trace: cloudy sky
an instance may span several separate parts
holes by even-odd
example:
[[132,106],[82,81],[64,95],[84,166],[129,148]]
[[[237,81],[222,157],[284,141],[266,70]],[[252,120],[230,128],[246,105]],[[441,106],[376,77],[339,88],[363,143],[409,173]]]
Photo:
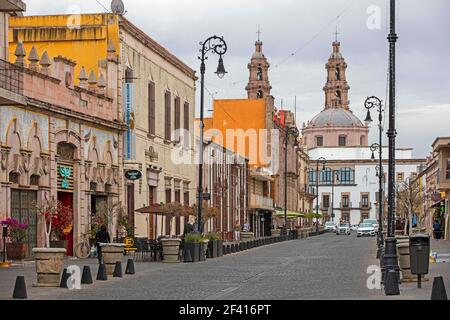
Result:
[[[386,37],[388,33],[388,0],[170,0],[124,0],[127,12],[125,16],[194,69],[199,70],[198,54],[199,42],[214,34],[224,36],[229,48],[224,60],[228,75],[220,81],[213,73],[216,67],[216,58],[210,58],[207,68],[206,85],[209,92],[206,102],[210,106],[212,97],[221,98],[246,98],[244,89],[248,79],[247,64],[253,52],[259,24],[262,32],[263,50],[271,65],[270,80],[277,105],[283,100],[284,108],[294,110],[294,100],[297,96],[297,123],[307,122],[324,107],[324,95],[322,89],[326,80],[325,64],[331,52],[331,45],[337,25],[343,54],[348,65],[347,75],[350,88],[351,110],[363,120],[365,116],[364,101],[368,95],[375,95],[385,100],[387,88],[388,45]],[[398,15],[397,24],[399,39],[397,61],[397,147],[414,147],[415,157],[425,157],[430,152],[431,144],[436,136],[450,136],[450,0],[398,0]],[[27,4],[27,15],[44,14],[72,13],[78,10],[82,13],[103,12],[110,7],[110,0],[24,0]],[[373,126],[370,142],[377,142],[377,129]]]

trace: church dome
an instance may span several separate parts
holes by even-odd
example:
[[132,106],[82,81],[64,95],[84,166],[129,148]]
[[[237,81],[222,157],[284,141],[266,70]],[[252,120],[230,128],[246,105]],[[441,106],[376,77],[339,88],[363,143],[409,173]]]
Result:
[[310,121],[310,126],[319,127],[333,126],[338,127],[364,127],[363,123],[350,111],[342,108],[327,108],[321,112]]

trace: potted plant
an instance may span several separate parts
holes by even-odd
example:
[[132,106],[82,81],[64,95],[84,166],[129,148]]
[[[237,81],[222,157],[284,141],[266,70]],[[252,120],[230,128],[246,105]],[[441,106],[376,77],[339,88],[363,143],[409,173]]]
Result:
[[28,223],[20,223],[16,218],[12,217],[5,220],[0,223],[2,225],[7,226],[9,238],[11,242],[6,243],[6,250],[8,258],[14,260],[22,260],[26,257],[27,247],[24,241],[27,235],[27,231],[29,227]]
[[66,206],[61,205],[61,209],[58,215],[53,216],[51,235],[50,248],[67,248],[67,242],[66,237],[72,230],[73,224],[72,226],[73,220],[73,212],[71,208]]
[[[200,234],[196,233],[189,233],[184,236],[184,262],[198,262],[200,258],[201,250],[201,245],[202,237]],[[190,259],[187,258],[190,257]]]
[[215,258],[219,256],[219,246],[221,246],[220,235],[217,233],[209,233],[205,235],[205,238],[209,240],[208,244],[207,255],[208,258]]
[[50,236],[52,232],[53,222],[60,215],[63,210],[63,204],[53,197],[51,199],[43,198],[40,203],[34,203],[37,211],[38,217],[42,222],[45,236],[45,247],[32,249],[36,261],[37,283],[33,286],[46,287],[59,287],[60,281],[60,276],[63,263],[63,259],[66,254],[66,248],[50,248]]
[[185,206],[180,203],[175,202],[173,203],[162,204],[161,209],[162,212],[168,219],[167,223],[169,223],[169,234],[167,238],[163,238],[161,239],[163,250],[163,262],[179,262],[179,255],[180,245],[182,240],[179,238],[171,236],[172,232],[172,223],[174,218],[181,216],[185,216],[188,210]]

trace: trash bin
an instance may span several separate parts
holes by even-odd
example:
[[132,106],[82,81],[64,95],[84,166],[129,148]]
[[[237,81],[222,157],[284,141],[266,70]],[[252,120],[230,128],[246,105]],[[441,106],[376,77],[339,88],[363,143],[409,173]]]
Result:
[[416,234],[411,236],[409,244],[410,248],[410,261],[411,273],[418,276],[418,287],[421,288],[421,275],[428,274],[429,270],[429,264],[430,242],[430,236],[425,234]]
[[430,236],[425,234],[418,234],[410,236],[410,257],[411,273],[418,275],[428,274],[429,270],[429,263],[430,241]]

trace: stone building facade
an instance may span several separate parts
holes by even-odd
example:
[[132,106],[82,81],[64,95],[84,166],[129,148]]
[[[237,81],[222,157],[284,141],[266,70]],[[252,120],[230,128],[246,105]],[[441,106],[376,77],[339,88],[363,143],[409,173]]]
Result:
[[[0,105],[0,135],[2,162],[0,167],[1,199],[0,211],[24,221],[28,221],[30,225],[27,242],[29,251],[34,247],[44,245],[43,225],[37,219],[35,205],[45,198],[55,197],[66,206],[71,208],[73,213],[73,222],[71,230],[66,236],[68,255],[73,254],[73,246],[81,240],[82,235],[88,231],[92,214],[92,202],[99,201],[112,202],[120,196],[122,154],[119,141],[125,126],[117,118],[115,99],[107,95],[106,82],[81,80],[78,85],[74,84],[74,72],[75,62],[62,56],[57,56],[52,59],[46,51],[40,52],[34,47],[27,53],[20,41],[15,48],[15,66],[23,77],[23,104]],[[117,69],[116,61],[105,60],[105,72]]]
[[[116,14],[81,14],[74,19],[77,25],[70,25],[71,17],[63,15],[16,17],[11,20],[10,34],[12,34],[11,45],[23,40],[25,50],[30,50],[32,45],[45,48],[52,55],[62,54],[78,62],[75,68],[75,84],[80,81],[87,82],[89,87],[105,81],[107,95],[114,99],[113,112],[116,121],[125,123],[127,128],[118,141],[124,170],[120,171],[119,200],[126,206],[129,222],[135,228],[135,236],[142,237],[155,238],[183,228],[184,221],[173,221],[172,229],[168,224],[168,220],[161,216],[138,213],[134,210],[156,203],[177,201],[193,205],[195,197],[195,165],[193,161],[179,164],[177,158],[193,156],[193,125],[195,102],[195,72],[122,15]],[[137,170],[142,173],[142,177],[136,181],[121,179],[128,170]],[[186,129],[189,133],[183,141],[173,133],[177,129]],[[116,68],[111,70],[109,61],[114,61]],[[100,82],[99,74],[105,75]]]

